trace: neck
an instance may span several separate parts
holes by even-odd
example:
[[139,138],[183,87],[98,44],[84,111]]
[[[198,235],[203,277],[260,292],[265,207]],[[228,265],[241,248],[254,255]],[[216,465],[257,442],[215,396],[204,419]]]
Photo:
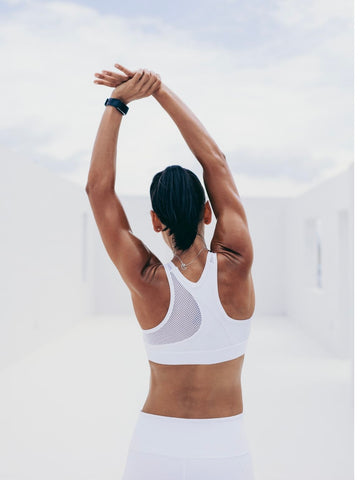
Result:
[[180,257],[182,262],[186,263],[192,261],[201,250],[201,252],[198,257],[199,259],[207,250],[207,248],[205,240],[202,234],[198,233],[192,245],[186,250],[179,250],[172,248],[175,259],[176,258]]

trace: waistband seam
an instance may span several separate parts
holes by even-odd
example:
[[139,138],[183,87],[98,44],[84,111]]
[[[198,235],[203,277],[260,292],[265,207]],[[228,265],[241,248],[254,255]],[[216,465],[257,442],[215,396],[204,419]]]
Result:
[[219,423],[230,422],[239,419],[244,418],[244,412],[231,416],[220,417],[200,418],[195,418],[177,417],[154,414],[146,412],[140,411],[139,414],[143,417],[152,418],[160,421],[164,420],[169,422],[180,423],[180,422],[187,423]]

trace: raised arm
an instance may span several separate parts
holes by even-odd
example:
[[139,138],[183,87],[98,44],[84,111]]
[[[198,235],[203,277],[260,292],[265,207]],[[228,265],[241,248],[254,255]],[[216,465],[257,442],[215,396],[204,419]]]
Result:
[[160,89],[153,95],[174,121],[192,152],[203,168],[203,176],[205,185],[217,222],[211,245],[212,251],[224,251],[237,258],[239,262],[249,270],[253,259],[253,250],[246,215],[234,180],[225,156],[203,125],[190,109],[178,96],[162,83]]
[[153,96],[167,112],[176,124],[190,149],[202,166],[206,170],[215,164],[220,164],[225,160],[225,156],[216,143],[212,138],[200,121],[185,103],[172,91],[166,85],[162,84],[161,88]]
[[[148,288],[149,280],[153,266],[160,263],[155,256],[132,231],[124,209],[115,191],[116,155],[119,129],[124,116],[112,106],[106,106],[96,137],[93,150],[86,189],[92,210],[104,245],[111,259],[133,295],[143,295]],[[160,86],[161,80],[151,72],[144,70],[137,72],[130,80],[126,81],[112,92],[111,97],[119,100],[126,104],[134,100],[149,96]]]

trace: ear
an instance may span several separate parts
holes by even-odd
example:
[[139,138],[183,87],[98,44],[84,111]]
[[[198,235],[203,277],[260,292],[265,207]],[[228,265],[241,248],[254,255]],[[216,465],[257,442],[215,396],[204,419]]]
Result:
[[207,225],[211,223],[212,217],[212,212],[211,207],[208,199],[205,204],[204,212],[204,216],[203,219],[205,224]]
[[153,228],[155,232],[159,232],[163,229],[162,224],[157,215],[153,210],[150,211],[153,227]]

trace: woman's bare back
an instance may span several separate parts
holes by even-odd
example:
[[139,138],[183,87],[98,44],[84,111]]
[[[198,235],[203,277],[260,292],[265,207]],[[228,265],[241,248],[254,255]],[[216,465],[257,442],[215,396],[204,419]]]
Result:
[[[207,365],[164,365],[149,361],[151,375],[149,393],[143,408],[144,412],[160,415],[187,418],[210,418],[236,415],[243,411],[241,383],[241,374],[244,356],[228,361]],[[226,254],[218,253],[218,287],[220,300],[226,314],[239,321],[252,317],[255,303],[254,289],[251,274],[245,277]],[[140,302],[138,298],[133,298],[134,309],[141,327],[147,329],[157,326],[165,316],[168,310],[170,301],[170,290],[165,270],[161,264],[149,266],[149,278],[152,286],[149,290],[149,295],[143,297]],[[191,269],[180,272],[190,281],[197,282],[201,276],[205,265],[206,257],[205,251]]]

